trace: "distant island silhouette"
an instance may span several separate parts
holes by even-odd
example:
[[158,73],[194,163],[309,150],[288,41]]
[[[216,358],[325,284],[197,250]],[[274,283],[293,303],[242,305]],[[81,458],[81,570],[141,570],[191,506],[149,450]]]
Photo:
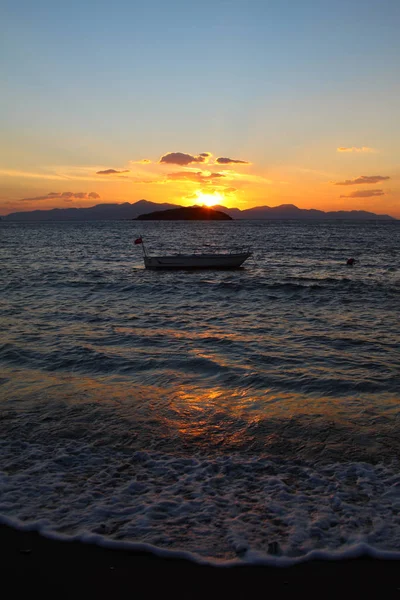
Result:
[[[15,212],[2,217],[2,221],[83,221],[106,220],[131,220],[148,213],[153,213],[154,219],[154,212],[186,208],[175,204],[151,202],[143,199],[133,203],[105,203],[86,208],[60,208],[22,212]],[[243,210],[236,208],[227,208],[223,206],[213,206],[212,210],[221,211],[233,219],[262,220],[283,220],[287,219],[304,220],[397,220],[393,217],[388,215],[356,210],[326,212],[314,209],[301,209],[292,204],[284,204],[276,207],[261,206]]]
[[184,207],[159,211],[155,211],[137,216],[135,220],[232,220],[232,217],[221,211],[203,207],[196,206],[192,207]]

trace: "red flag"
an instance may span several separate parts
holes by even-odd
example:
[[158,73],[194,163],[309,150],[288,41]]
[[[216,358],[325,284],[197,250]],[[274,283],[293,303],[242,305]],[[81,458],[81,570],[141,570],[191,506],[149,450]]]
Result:
[[140,238],[135,239],[134,244],[140,244],[144,243],[142,241],[142,237],[138,237]]

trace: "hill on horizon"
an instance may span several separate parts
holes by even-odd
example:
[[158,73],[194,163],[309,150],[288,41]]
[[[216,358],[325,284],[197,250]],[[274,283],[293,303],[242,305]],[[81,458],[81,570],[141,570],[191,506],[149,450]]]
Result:
[[232,220],[232,217],[224,212],[212,208],[197,206],[190,207],[182,207],[178,208],[152,212],[140,215],[135,220]]
[[[29,211],[11,213],[1,218],[6,221],[82,221],[105,220],[131,220],[148,213],[185,208],[180,205],[168,203],[156,203],[142,199],[134,203],[105,203],[86,208],[59,208]],[[261,206],[243,210],[236,208],[227,208],[221,205],[212,206],[212,210],[221,211],[235,219],[293,219],[312,220],[323,219],[370,220],[397,220],[392,216],[357,210],[324,212],[316,209],[301,209],[292,204],[283,204],[275,207]]]

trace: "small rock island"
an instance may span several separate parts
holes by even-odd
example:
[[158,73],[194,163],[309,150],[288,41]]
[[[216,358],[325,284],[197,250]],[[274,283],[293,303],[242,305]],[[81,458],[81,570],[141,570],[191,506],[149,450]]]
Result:
[[181,207],[179,208],[153,212],[140,215],[134,220],[232,220],[232,217],[223,212],[204,207],[195,206],[191,207]]

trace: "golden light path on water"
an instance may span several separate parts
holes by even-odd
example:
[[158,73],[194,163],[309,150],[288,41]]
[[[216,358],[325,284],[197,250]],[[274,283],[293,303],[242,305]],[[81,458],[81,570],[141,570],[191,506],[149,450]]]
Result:
[[[396,455],[400,448],[393,421],[398,413],[398,397],[385,395],[385,409],[380,410],[364,396],[362,403],[350,398],[313,397],[297,393],[279,393],[267,389],[257,390],[242,388],[228,390],[222,386],[175,384],[172,376],[162,384],[130,385],[127,377],[101,375],[95,378],[76,374],[54,375],[28,371],[19,383],[5,384],[4,389],[11,404],[18,395],[18,410],[30,413],[33,419],[43,420],[47,405],[51,406],[58,391],[62,388],[62,398],[53,425],[58,431],[64,429],[76,432],[78,427],[81,437],[96,444],[111,440],[115,448],[141,448],[188,453],[201,456],[235,452],[308,459],[339,459],[343,457],[374,460],[382,456]],[[373,425],[379,422],[378,437]]]

